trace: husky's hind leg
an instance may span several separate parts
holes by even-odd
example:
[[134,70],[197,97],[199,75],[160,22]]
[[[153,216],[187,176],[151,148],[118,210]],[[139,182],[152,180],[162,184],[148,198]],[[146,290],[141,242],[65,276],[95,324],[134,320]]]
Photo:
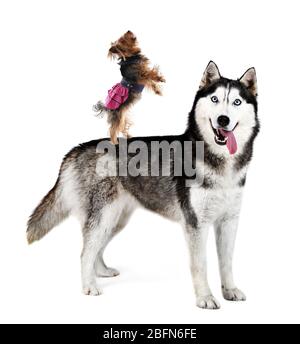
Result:
[[96,296],[102,293],[96,282],[96,278],[94,270],[94,263],[96,259],[99,247],[99,242],[104,240],[105,233],[112,229],[110,228],[102,228],[101,221],[97,224],[87,223],[83,229],[84,235],[84,241],[81,259],[82,286],[84,294],[89,295]]
[[106,240],[103,240],[97,256],[95,264],[95,268],[96,276],[99,277],[114,277],[119,275],[119,271],[113,268],[107,267],[107,266],[104,261],[103,256],[104,252],[106,248],[109,243],[113,238],[116,235],[126,226],[133,211],[132,209],[124,209],[121,214],[119,218],[119,220],[117,224],[111,232],[111,235],[106,237]]
[[82,278],[83,294],[90,295],[96,296],[101,294],[101,290],[96,284],[95,263],[98,253],[107,243],[112,236],[120,215],[120,212],[115,200],[114,202],[106,206],[100,211],[98,215],[91,216],[87,221],[83,229],[84,243],[81,259],[82,271]]

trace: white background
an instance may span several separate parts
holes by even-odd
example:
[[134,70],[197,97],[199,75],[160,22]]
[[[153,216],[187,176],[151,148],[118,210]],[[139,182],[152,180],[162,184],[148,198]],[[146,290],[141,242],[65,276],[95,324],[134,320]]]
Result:
[[[299,322],[300,292],[299,262],[300,258],[299,199],[299,50],[299,12],[296,1],[164,1],[10,1],[0,2],[0,26],[1,44],[0,61],[1,167],[0,190],[1,212],[0,253],[0,322],[45,323],[249,323]],[[257,68],[259,92],[259,114],[263,128],[255,145],[255,155],[247,180],[235,258],[235,273],[238,286],[248,295],[247,303],[236,304],[222,300],[213,235],[209,239],[209,278],[212,290],[223,306],[220,311],[204,311],[196,308],[183,232],[179,226],[144,210],[138,210],[128,226],[109,247],[106,256],[107,264],[121,270],[120,278],[100,280],[104,293],[101,297],[86,297],[81,294],[80,271],[81,231],[76,219],[69,219],[50,233],[45,239],[29,247],[25,239],[26,221],[33,208],[55,182],[62,157],[68,150],[79,143],[107,136],[106,121],[94,117],[90,107],[99,99],[105,97],[107,89],[120,79],[117,65],[105,58],[109,44],[129,28],[137,34],[144,52],[154,63],[158,63],[167,80],[162,98],[146,92],[142,100],[132,111],[134,125],[130,131],[136,135],[182,134],[202,74],[209,60],[214,59],[224,76],[238,79],[251,65]]]

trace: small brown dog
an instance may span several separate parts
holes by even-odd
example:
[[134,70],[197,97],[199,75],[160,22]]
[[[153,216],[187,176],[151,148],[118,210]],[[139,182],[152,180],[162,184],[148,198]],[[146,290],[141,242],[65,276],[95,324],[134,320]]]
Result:
[[104,110],[108,115],[108,122],[110,125],[110,135],[112,143],[116,144],[119,131],[126,137],[129,137],[128,130],[130,126],[128,115],[128,109],[141,98],[141,93],[144,87],[153,90],[155,94],[162,95],[159,83],[165,82],[165,78],[161,75],[157,66],[150,67],[150,62],[148,58],[142,54],[135,35],[130,30],[115,42],[112,43],[107,56],[113,59],[118,59],[120,67],[121,74],[123,78],[121,82],[115,85],[109,92],[105,104],[100,101],[94,106],[94,111],[101,114]]

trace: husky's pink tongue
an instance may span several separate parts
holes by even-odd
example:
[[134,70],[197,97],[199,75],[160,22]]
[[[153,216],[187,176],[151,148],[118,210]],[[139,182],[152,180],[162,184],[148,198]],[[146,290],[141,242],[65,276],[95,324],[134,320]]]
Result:
[[230,153],[231,154],[235,154],[237,150],[237,144],[233,131],[226,131],[222,129],[219,129],[219,130],[224,137],[227,137],[227,147]]

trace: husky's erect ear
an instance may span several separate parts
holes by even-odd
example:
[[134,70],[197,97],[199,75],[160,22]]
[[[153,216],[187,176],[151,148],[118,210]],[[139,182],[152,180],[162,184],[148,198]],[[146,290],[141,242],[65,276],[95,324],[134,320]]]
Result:
[[257,81],[256,72],[254,67],[253,67],[249,69],[244,73],[244,75],[238,80],[256,97],[257,95]]
[[200,88],[207,86],[212,83],[212,82],[221,78],[221,76],[218,68],[216,64],[212,61],[211,60],[206,68],[201,81],[200,84]]

